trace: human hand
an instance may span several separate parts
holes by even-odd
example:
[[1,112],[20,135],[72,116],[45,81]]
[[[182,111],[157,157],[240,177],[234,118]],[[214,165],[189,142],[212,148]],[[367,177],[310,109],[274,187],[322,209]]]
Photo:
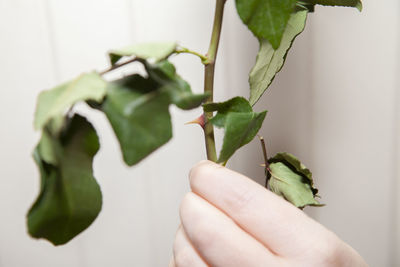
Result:
[[310,218],[300,210],[280,197],[267,190],[247,177],[216,164],[208,161],[203,161],[196,165],[190,172],[190,184],[192,192],[187,193],[182,202],[180,209],[181,225],[177,232],[173,249],[173,257],[169,266],[174,267],[219,266],[224,267],[283,266],[353,266],[368,266],[357,252],[320,224]]

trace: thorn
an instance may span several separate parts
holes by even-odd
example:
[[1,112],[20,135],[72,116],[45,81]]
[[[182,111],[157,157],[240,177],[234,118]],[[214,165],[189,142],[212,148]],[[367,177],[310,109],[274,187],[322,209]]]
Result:
[[197,118],[193,120],[186,123],[185,124],[185,125],[192,124],[197,124],[201,126],[203,128],[204,128],[205,122],[204,118],[204,114],[201,115]]

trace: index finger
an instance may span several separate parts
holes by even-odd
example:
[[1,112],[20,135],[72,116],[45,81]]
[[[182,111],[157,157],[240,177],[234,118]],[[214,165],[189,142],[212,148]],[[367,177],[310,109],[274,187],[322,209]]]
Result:
[[[305,251],[309,251],[317,245],[319,246],[336,241],[336,236],[321,225],[311,219],[301,211],[288,202],[253,181],[245,176],[209,161],[202,161],[193,168],[190,173],[190,184],[193,192],[199,195],[221,210],[234,220],[234,222],[273,252],[282,256],[294,257],[304,255]],[[321,237],[328,238],[327,242],[322,242]]]

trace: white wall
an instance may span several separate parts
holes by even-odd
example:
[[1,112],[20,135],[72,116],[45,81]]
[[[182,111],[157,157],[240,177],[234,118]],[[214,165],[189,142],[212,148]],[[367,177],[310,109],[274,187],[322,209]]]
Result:
[[[26,233],[24,216],[38,192],[39,178],[30,154],[40,134],[31,129],[36,96],[42,90],[90,69],[104,69],[107,63],[105,54],[108,49],[148,40],[178,40],[185,46],[204,52],[208,45],[214,5],[214,0],[193,1],[175,0],[79,0],[59,1],[0,0],[0,83],[1,87],[0,110],[0,246],[0,267],[43,266],[166,266],[171,253],[171,245],[178,222],[178,209],[181,198],[188,189],[187,173],[193,164],[204,157],[202,134],[198,127],[182,125],[199,114],[200,110],[185,112],[172,108],[174,124],[174,139],[139,165],[132,168],[124,167],[113,132],[101,114],[79,107],[81,111],[89,115],[100,135],[102,147],[95,161],[95,173],[103,190],[104,204],[101,214],[90,228],[67,245],[55,248],[46,241],[32,240]],[[399,266],[400,232],[396,228],[400,221],[399,174],[400,97],[399,90],[400,4],[397,0],[387,0],[384,5],[378,1],[366,1],[362,14],[352,9],[318,8],[316,13],[310,15],[306,30],[298,39],[288,57],[287,64],[256,108],[270,110],[261,133],[267,138],[270,152],[289,151],[299,156],[313,170],[325,207],[306,211],[357,249],[372,266]],[[255,58],[257,42],[237,18],[232,0],[227,3],[216,83],[217,91],[216,100],[223,100],[238,94],[248,96],[247,74]],[[263,182],[262,169],[257,167],[262,161],[259,143],[255,141],[241,150],[230,162],[231,167]],[[195,91],[200,92],[202,87],[202,67],[198,60],[187,54],[174,59],[180,74],[190,82]]]

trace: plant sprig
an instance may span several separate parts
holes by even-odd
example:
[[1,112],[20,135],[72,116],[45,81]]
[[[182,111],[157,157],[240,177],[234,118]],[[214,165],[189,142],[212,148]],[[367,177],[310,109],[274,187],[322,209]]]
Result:
[[[34,238],[44,238],[56,245],[65,244],[88,227],[97,217],[102,207],[102,198],[100,188],[93,175],[93,159],[100,147],[96,130],[86,118],[71,111],[75,104],[85,102],[91,107],[103,112],[112,126],[119,143],[125,163],[130,166],[137,164],[172,138],[172,126],[169,108],[172,104],[185,111],[203,106],[203,113],[200,122],[204,131],[205,145],[208,159],[224,165],[237,150],[251,141],[257,134],[265,118],[267,111],[258,112],[252,108],[265,92],[283,65],[294,40],[304,29],[308,13],[314,11],[314,5],[349,6],[362,10],[361,0],[235,0],[237,11],[243,22],[260,42],[260,48],[255,65],[250,72],[250,99],[237,97],[218,103],[213,102],[215,69],[226,0],[216,0],[214,19],[210,43],[207,53],[203,54],[179,45],[175,42],[162,42],[138,44],[109,51],[110,67],[104,71],[85,73],[70,81],[39,94],[34,123],[35,129],[41,130],[42,136],[33,154],[41,175],[41,189],[38,197],[28,212],[28,231]],[[309,205],[320,206],[311,173],[299,160],[289,153],[280,153],[268,159],[264,148],[267,187],[299,208]],[[191,54],[199,58],[204,66],[204,93],[194,95],[188,82],[178,75],[174,66],[169,60],[170,55]],[[120,79],[109,81],[101,77],[112,71],[117,71],[127,64],[142,64],[146,72],[144,76],[136,73],[127,75]],[[225,130],[221,152],[217,154],[215,145],[214,126]]]

